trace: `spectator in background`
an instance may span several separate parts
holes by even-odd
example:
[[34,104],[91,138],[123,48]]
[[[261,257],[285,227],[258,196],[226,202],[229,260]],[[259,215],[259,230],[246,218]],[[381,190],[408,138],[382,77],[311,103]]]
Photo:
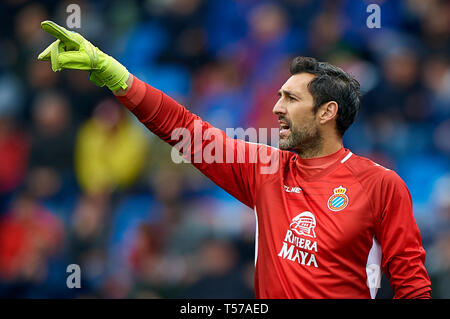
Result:
[[[429,107],[433,113],[433,118],[435,122],[439,122],[443,119],[450,117],[450,63],[449,58],[439,54],[435,55],[431,55],[427,57],[423,64],[423,80],[429,102]],[[442,139],[447,134],[440,134]],[[447,153],[449,153],[450,148],[447,148]]]
[[430,272],[430,278],[434,284],[435,294],[441,298],[450,299],[450,231],[450,174],[447,173],[436,182],[432,198],[434,203],[434,212],[437,216],[437,226],[434,230],[434,241],[429,249],[429,257],[427,258],[428,268]]
[[53,174],[65,177],[73,171],[73,158],[74,130],[71,120],[71,108],[69,102],[65,96],[54,92],[47,92],[38,95],[34,103],[32,112],[33,120],[33,126],[31,132],[30,172],[41,167],[55,172]]
[[148,139],[145,133],[114,100],[110,99],[105,99],[95,108],[93,117],[82,125],[77,135],[75,151],[75,167],[78,181],[83,191],[89,194],[109,193],[117,189],[124,190],[135,182],[144,167],[147,159],[148,145]]
[[63,227],[61,221],[41,205],[28,193],[21,193],[14,200],[11,205],[11,209],[0,220],[0,279],[8,283],[14,284],[16,282],[22,283],[37,284],[45,282],[48,275],[48,262],[51,257],[60,252],[64,245]]
[[26,175],[26,169],[28,164],[29,140],[24,131],[19,129],[12,118],[4,116],[0,116],[0,215],[5,209],[7,200],[11,194],[22,182]]
[[[198,279],[186,289],[185,297],[190,298],[254,298],[254,293],[245,285],[244,274],[238,267],[238,252],[231,242],[224,239],[215,239],[211,238],[203,243],[199,249],[197,259]],[[215,287],[220,287],[220,289],[215,289]]]
[[75,130],[73,125],[71,107],[66,96],[53,91],[45,91],[36,97],[32,106],[32,124],[29,129],[31,144],[30,157],[25,184],[27,188],[40,203],[60,217],[64,223],[69,223],[71,207],[70,202],[76,197],[77,187],[73,172],[73,154]]
[[[161,284],[165,282],[164,276],[161,276],[161,271],[158,271],[158,266],[162,257],[162,239],[161,237],[163,230],[153,225],[145,223],[141,223],[138,227],[135,239],[130,249],[129,260],[134,277],[137,284],[147,286],[147,294],[150,290],[155,296],[160,296]],[[138,287],[138,291],[143,290]]]
[[192,104],[196,111],[205,115],[205,120],[215,124],[224,131],[227,128],[243,126],[249,110],[248,106],[250,102],[249,94],[242,89],[246,77],[241,70],[238,69],[236,62],[230,59],[217,60],[213,63],[209,63],[197,70],[195,78],[193,80],[193,94],[195,98]]
[[81,195],[75,206],[70,222],[70,226],[68,230],[68,250],[72,263],[78,264],[83,270],[83,283],[85,290],[90,291],[99,289],[106,271],[106,248],[111,218],[109,212],[111,208],[110,197],[103,194]]

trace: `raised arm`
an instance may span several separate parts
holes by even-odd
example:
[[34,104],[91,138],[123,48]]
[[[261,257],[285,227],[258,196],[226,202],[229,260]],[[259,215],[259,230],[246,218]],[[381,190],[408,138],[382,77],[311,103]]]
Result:
[[39,55],[39,60],[50,60],[53,71],[60,71],[64,69],[76,69],[90,71],[89,79],[97,85],[108,87],[123,105],[127,107],[148,129],[181,152],[184,158],[189,161],[211,180],[249,207],[253,208],[260,176],[274,175],[279,166],[279,151],[266,145],[250,143],[227,137],[224,132],[214,127],[176,102],[167,95],[130,74],[124,66],[110,56],[102,52],[79,34],[68,30],[50,21],[43,21],[42,28],[58,39]]

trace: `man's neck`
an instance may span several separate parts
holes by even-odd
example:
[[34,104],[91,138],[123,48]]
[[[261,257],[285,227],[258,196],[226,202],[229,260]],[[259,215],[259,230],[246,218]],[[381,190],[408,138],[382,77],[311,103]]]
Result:
[[297,150],[296,151],[300,157],[300,158],[305,159],[307,159],[327,156],[332,154],[340,150],[343,146],[342,139],[336,140],[332,140],[328,139],[326,140],[322,140],[316,147]]

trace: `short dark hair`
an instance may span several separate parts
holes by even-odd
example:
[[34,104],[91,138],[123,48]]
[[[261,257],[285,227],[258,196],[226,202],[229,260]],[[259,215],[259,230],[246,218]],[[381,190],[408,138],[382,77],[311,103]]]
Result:
[[336,121],[337,130],[341,137],[354,121],[360,106],[361,95],[359,82],[350,75],[341,69],[326,62],[320,62],[313,58],[300,56],[293,59],[289,72],[293,75],[301,73],[308,73],[316,76],[308,85],[308,89],[314,100],[314,112],[317,112],[318,108],[325,103],[331,101],[335,101],[338,105],[338,111]]

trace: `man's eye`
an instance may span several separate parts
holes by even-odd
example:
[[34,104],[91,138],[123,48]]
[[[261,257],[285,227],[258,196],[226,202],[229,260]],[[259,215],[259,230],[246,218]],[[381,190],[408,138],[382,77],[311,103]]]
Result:
[[289,101],[296,101],[297,99],[290,95],[287,95],[287,94],[283,96],[281,93],[276,94],[278,95],[279,99],[283,98],[283,97]]

